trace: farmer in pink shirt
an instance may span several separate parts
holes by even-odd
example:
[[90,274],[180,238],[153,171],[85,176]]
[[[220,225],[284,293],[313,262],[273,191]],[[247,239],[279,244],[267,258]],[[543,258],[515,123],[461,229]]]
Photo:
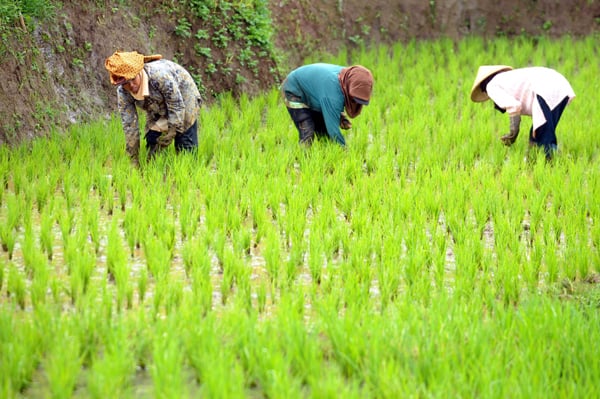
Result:
[[543,146],[547,159],[551,159],[557,148],[556,127],[566,105],[576,96],[567,79],[555,70],[543,67],[530,67],[517,69],[504,65],[485,65],[479,67],[471,92],[471,99],[475,102],[481,102],[491,99],[494,103],[496,109],[502,112],[507,112],[510,118],[510,132],[500,138],[507,147],[513,144],[519,133],[521,115],[527,115],[532,117],[532,125],[529,138],[530,145]]

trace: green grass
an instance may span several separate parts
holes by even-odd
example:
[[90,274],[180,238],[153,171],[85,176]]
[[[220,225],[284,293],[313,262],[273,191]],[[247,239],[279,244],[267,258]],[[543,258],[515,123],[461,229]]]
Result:
[[[328,142],[316,142],[310,150],[297,145],[297,134],[276,88],[254,99],[224,97],[201,113],[198,154],[167,154],[134,170],[124,152],[124,138],[118,118],[83,126],[12,149],[0,148],[2,251],[0,255],[0,397],[105,397],[111,394],[121,397],[486,397],[598,397],[600,334],[599,304],[600,184],[595,128],[599,125],[597,69],[589,56],[595,53],[595,38],[484,41],[472,38],[455,43],[448,40],[411,42],[318,60],[368,66],[376,77],[373,98],[347,134],[347,150]],[[491,103],[473,104],[468,94],[478,66],[484,63],[551,66],[566,75],[578,96],[566,109],[558,128],[559,154],[551,165],[542,154],[527,151],[528,118],[523,118],[522,134],[511,148],[504,147],[498,138],[508,131],[508,117],[493,110]]]

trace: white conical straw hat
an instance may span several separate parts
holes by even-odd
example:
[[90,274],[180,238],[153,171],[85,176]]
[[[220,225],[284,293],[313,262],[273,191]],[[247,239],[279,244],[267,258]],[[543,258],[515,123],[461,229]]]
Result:
[[479,67],[474,83],[472,87],[470,96],[472,101],[477,102],[481,102],[485,101],[489,98],[487,94],[481,90],[480,86],[481,82],[490,76],[500,72],[511,70],[514,69],[510,66],[504,65],[484,65]]

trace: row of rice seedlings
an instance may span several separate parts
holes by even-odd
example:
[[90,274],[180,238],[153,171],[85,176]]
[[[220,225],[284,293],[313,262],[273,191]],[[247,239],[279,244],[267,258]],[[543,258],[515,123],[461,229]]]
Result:
[[82,362],[81,351],[82,353],[81,343],[77,336],[73,336],[74,327],[71,327],[72,320],[59,324],[53,332],[53,342],[50,346],[42,365],[48,382],[50,394],[55,397],[70,397],[74,392],[77,381],[81,372]]
[[[51,336],[42,328],[46,323],[36,325],[30,322],[28,318],[16,317],[10,306],[3,306],[0,311],[0,391],[3,397],[15,397],[21,394],[31,383],[42,356],[47,347],[46,342]],[[36,316],[42,312],[37,310]]]
[[181,349],[182,343],[182,338],[178,333],[179,327],[176,319],[169,318],[155,326],[156,330],[152,344],[152,363],[150,370],[156,396],[163,397],[185,397],[189,395],[186,378],[188,377],[184,374],[185,368],[183,367],[184,359],[184,354]]
[[0,224],[0,239],[2,243],[3,250],[8,253],[9,260],[12,256],[17,239],[17,230],[21,227],[21,223],[24,213],[28,211],[27,204],[21,201],[17,195],[10,193],[6,199],[6,219],[5,223]]
[[101,352],[92,354],[93,358],[92,363],[87,379],[87,385],[90,393],[93,398],[103,398],[114,395],[119,396],[125,396],[132,395],[132,382],[135,371],[135,345],[130,336],[136,334],[135,330],[131,327],[130,323],[124,322],[115,324],[114,328],[108,330],[102,339],[105,343]]
[[[195,379],[200,386],[200,391],[203,396],[212,397],[245,397],[245,378],[244,371],[232,350],[224,348],[227,343],[220,332],[221,328],[217,319],[212,315],[201,320],[193,313],[195,306],[191,304],[185,318],[197,325],[197,328],[186,330],[182,335],[186,358],[192,368]],[[228,384],[223,384],[223,378],[227,378]],[[245,332],[242,325],[240,330]]]

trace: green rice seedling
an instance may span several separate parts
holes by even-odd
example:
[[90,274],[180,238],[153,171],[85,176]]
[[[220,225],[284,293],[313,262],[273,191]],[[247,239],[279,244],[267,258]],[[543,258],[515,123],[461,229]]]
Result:
[[201,314],[205,315],[211,311],[213,303],[213,285],[209,275],[205,273],[199,268],[194,268],[191,272],[191,286],[194,300],[198,307]]
[[232,233],[232,243],[234,250],[237,254],[248,256],[251,254],[252,242],[252,233],[250,229],[244,226],[240,226],[236,231]]
[[9,178],[11,169],[10,160],[10,151],[4,146],[3,149],[0,153],[0,186],[3,190],[0,190],[0,204],[4,204],[5,194],[9,191],[5,191],[9,188]]
[[129,268],[127,262],[117,262],[113,264],[113,275],[115,283],[117,290],[117,308],[120,309],[126,302],[127,307],[131,307],[132,301],[132,287],[130,286],[129,275]]
[[[230,296],[232,293],[234,284],[235,276],[235,269],[229,265],[225,266],[224,264],[223,270],[222,279],[220,287],[221,297],[221,304],[226,305]],[[227,258],[227,255],[224,257]]]
[[[547,234],[544,238],[544,244],[545,250],[544,263],[546,267],[547,278],[547,282],[550,284],[556,283],[559,278],[559,262],[556,250],[556,245],[553,239],[548,240]],[[552,232],[547,233],[552,235]]]
[[181,349],[181,338],[176,332],[180,329],[176,324],[176,319],[167,319],[163,322],[156,323],[156,331],[152,344],[152,357],[153,361],[149,368],[151,374],[155,392],[158,397],[186,397],[188,389],[186,388],[184,370],[184,353]]
[[114,193],[113,188],[111,184],[110,178],[106,175],[99,172],[96,177],[94,184],[98,193],[101,205],[108,215],[112,215],[114,208]]
[[439,289],[443,287],[446,273],[445,274],[445,269],[447,250],[447,244],[445,235],[441,234],[438,230],[433,233],[431,248],[431,258],[430,258],[432,266],[433,272],[433,277],[437,288]]
[[239,277],[237,283],[237,289],[235,293],[234,302],[236,308],[245,310],[247,313],[251,313],[254,311],[252,294],[252,287],[250,277],[250,272],[248,268],[248,272]]
[[257,309],[259,313],[264,313],[266,309],[267,302],[268,288],[268,284],[266,281],[262,280],[263,281],[260,281],[256,290],[257,305]]
[[44,372],[48,381],[49,391],[55,397],[71,397],[74,391],[76,382],[81,369],[82,362],[80,341],[77,338],[72,330],[73,326],[69,324],[60,324],[54,334],[53,340],[54,344],[50,348],[43,363],[44,368]]
[[213,234],[210,242],[211,246],[214,251],[219,263],[220,270],[223,271],[223,261],[225,257],[225,252],[226,242],[227,238],[225,232],[219,229]]
[[171,260],[172,254],[170,250],[161,239],[151,234],[144,238],[142,245],[144,252],[147,267],[150,274],[154,277],[156,281],[163,281],[167,280],[171,265]]
[[[149,319],[148,318],[149,314],[147,310],[142,308],[136,308],[128,315],[127,319],[131,324],[130,328],[135,336],[135,340],[132,341],[132,349],[134,356],[136,367],[143,372],[147,371],[151,363],[152,353],[152,341],[155,336],[154,321]],[[152,328],[144,328],[148,326]]]
[[[63,176],[62,187],[62,192],[65,202],[67,211],[68,210],[74,209],[77,205],[78,198],[82,197],[85,193],[87,196],[89,187],[85,186],[79,184],[82,179],[80,176],[73,174],[70,169],[69,171],[65,171],[66,174]],[[72,165],[73,170],[79,170],[76,165]],[[88,179],[88,175],[84,173],[84,179]],[[87,170],[84,167],[83,170]]]
[[71,304],[76,304],[80,297],[83,296],[85,283],[82,278],[81,274],[78,272],[74,272],[69,275],[69,293],[71,300]]
[[130,175],[127,173],[125,168],[117,168],[113,169],[115,173],[112,177],[112,185],[115,189],[117,194],[121,211],[125,211],[129,198],[129,194],[128,183]]
[[6,217],[6,225],[12,229],[18,229],[22,220],[24,209],[23,203],[17,193],[16,194],[11,193],[7,196],[6,201],[7,212]]
[[526,280],[528,283],[530,291],[533,292],[536,290],[539,284],[542,277],[544,252],[543,239],[537,234],[532,241],[532,245],[531,250],[529,256],[529,266],[526,273]]
[[[11,172],[12,184],[15,195],[21,198],[27,186],[28,178],[27,176],[28,172],[26,168],[26,164],[21,165],[13,165]],[[21,151],[24,151],[24,148],[21,148]]]
[[144,228],[146,227],[146,223],[143,218],[140,209],[136,207],[131,207],[126,209],[124,213],[123,224],[124,233],[130,253],[130,257],[133,257],[135,253],[135,249],[140,247],[144,237]]
[[311,234],[309,247],[308,264],[309,271],[313,282],[320,286],[323,276],[324,252],[323,246],[323,242],[321,236],[316,232]]
[[[483,244],[474,237],[463,242],[457,243],[454,247],[456,266],[455,281],[456,293],[458,297],[462,296],[469,297],[475,288],[480,276],[481,265],[484,263],[484,255]],[[474,236],[478,235],[476,231]]]
[[88,207],[88,210],[84,213],[83,217],[85,221],[84,223],[87,228],[87,230],[90,239],[93,244],[96,255],[100,252],[101,238],[99,215],[97,211],[99,208],[99,203],[94,199],[90,199]]
[[[92,275],[96,266],[96,259],[94,255],[84,244],[85,239],[76,240],[80,243],[70,245],[65,253],[65,261],[68,267],[70,283],[70,293],[72,302],[76,303],[81,296],[87,293],[91,283]],[[79,236],[83,237],[80,233]]]
[[[116,316],[112,313],[114,297],[113,290],[108,288],[106,283],[103,279],[101,287],[92,286],[86,295],[81,297],[75,305],[77,311],[67,323],[73,323],[72,328],[72,332],[74,339],[78,340],[81,349],[80,354],[83,367],[87,370],[94,360],[97,355],[102,352],[103,347],[103,343],[113,327],[112,323]],[[111,319],[105,317],[111,313]]]
[[54,249],[54,234],[53,230],[54,222],[54,215],[49,212],[52,212],[48,210],[44,210],[41,214],[40,227],[40,244],[44,252],[46,253],[48,260],[52,260]]
[[310,387],[310,384],[316,382],[325,368],[322,362],[321,343],[321,338],[315,329],[307,329],[303,319],[303,309],[298,310],[298,305],[293,303],[295,295],[291,296],[284,295],[276,312],[271,322],[276,324],[267,326],[265,333],[269,333],[272,328],[276,325],[286,326],[280,330],[282,335],[276,339],[276,344],[280,346],[280,350],[286,357],[289,362],[289,368],[290,374],[302,384]]
[[280,239],[274,229],[270,229],[265,237],[264,252],[265,266],[270,282],[278,286],[282,262],[281,256]]
[[243,309],[247,312],[251,311],[253,306],[251,292],[251,271],[252,273],[251,265],[247,263],[244,259],[239,257],[231,251],[228,251],[226,266],[225,269],[229,268],[233,270],[235,289],[234,296],[235,294],[235,304],[239,309]]
[[8,275],[6,292],[9,297],[14,297],[14,299],[21,309],[24,309],[26,304],[26,287],[25,280],[24,276],[20,273],[15,265],[10,261],[8,268]]
[[[234,352],[228,347],[232,344],[226,344],[226,339],[217,332],[223,328],[216,321],[214,317],[210,316],[197,323],[199,327],[184,334],[184,343],[186,350],[186,356],[195,374],[196,379],[200,385],[200,391],[203,396],[210,397],[242,397],[246,396],[244,388],[244,373]],[[228,383],[223,385],[223,378],[227,379]]]
[[3,288],[5,285],[5,277],[7,266],[6,262],[3,258],[1,261],[0,259],[0,293],[1,293]]
[[266,208],[263,195],[256,193],[252,197],[252,201],[250,206],[250,210],[252,217],[253,228],[256,230],[256,237],[255,239],[257,243],[261,241],[265,236],[269,225],[268,217],[266,212]]
[[17,397],[23,394],[32,382],[34,374],[39,363],[42,350],[42,335],[35,324],[26,318],[16,317],[7,307],[3,307],[0,311],[0,391],[4,397]]
[[167,289],[166,291],[167,295],[165,299],[165,309],[167,315],[172,314],[178,311],[181,305],[183,296],[183,284],[180,280],[170,279],[168,282]]
[[107,331],[107,336],[103,338],[105,345],[102,354],[95,354],[87,381],[90,393],[93,398],[105,398],[113,395],[126,397],[132,395],[132,385],[135,368],[134,344],[128,334],[134,333],[134,331],[128,331],[130,327],[126,324],[119,324],[115,328]]
[[25,226],[23,237],[23,241],[21,244],[23,251],[23,257],[24,269],[29,277],[33,277],[35,273],[40,257],[40,251],[35,242],[35,238],[33,228],[30,224]]
[[284,275],[282,278],[284,282],[285,286],[290,287],[294,284],[300,270],[304,263],[304,250],[302,242],[298,242],[290,249],[289,253],[288,258],[285,262]]
[[111,279],[116,279],[118,273],[121,278],[125,272],[123,271],[127,269],[127,255],[123,246],[119,232],[117,219],[114,219],[111,224],[110,230],[108,234],[106,253],[106,258],[107,276]]
[[7,224],[0,224],[0,240],[2,243],[2,247],[5,252],[7,252],[9,260],[13,259],[13,254],[17,239],[15,230]]
[[193,272],[198,271],[204,278],[209,278],[211,263],[210,255],[207,247],[203,243],[201,239],[188,240],[183,246],[182,251],[182,256],[185,270],[187,275],[190,276]]
[[56,189],[56,185],[51,182],[47,176],[43,179],[36,179],[35,193],[36,201],[37,211],[41,213],[47,203],[48,199],[54,191]]
[[168,294],[168,285],[169,281],[166,279],[155,280],[154,290],[152,300],[152,309],[154,317],[157,318],[161,316],[161,309],[165,302],[166,298]]
[[148,290],[148,283],[149,285],[148,276],[148,269],[146,268],[141,268],[139,273],[137,282],[138,282],[137,286],[138,290],[138,298],[140,303],[143,303],[145,299],[146,294]]
[[199,220],[199,203],[195,195],[188,190],[181,200],[179,212],[179,218],[182,240],[186,240],[194,235],[197,229]]
[[50,280],[50,271],[45,258],[40,252],[37,258],[38,263],[35,268],[35,272],[29,288],[32,306],[36,308],[45,304]]
[[157,216],[157,219],[154,219],[151,223],[151,233],[160,241],[162,245],[168,252],[170,258],[172,259],[176,241],[176,229],[172,218],[168,218],[164,216]]
[[[62,238],[63,246],[65,250],[68,245],[70,236],[75,224],[75,215],[73,209],[75,208],[70,208],[64,209],[58,211],[57,219],[60,229]],[[60,204],[56,205],[60,208]]]
[[280,338],[275,336],[273,333],[276,329],[270,321],[265,328],[254,333],[248,333],[250,341],[243,346],[248,349],[245,354],[246,358],[245,361],[250,369],[251,375],[266,396],[273,397],[302,397],[302,391],[301,380],[290,372],[291,370],[290,359],[283,356],[285,355],[277,348],[281,347]]

